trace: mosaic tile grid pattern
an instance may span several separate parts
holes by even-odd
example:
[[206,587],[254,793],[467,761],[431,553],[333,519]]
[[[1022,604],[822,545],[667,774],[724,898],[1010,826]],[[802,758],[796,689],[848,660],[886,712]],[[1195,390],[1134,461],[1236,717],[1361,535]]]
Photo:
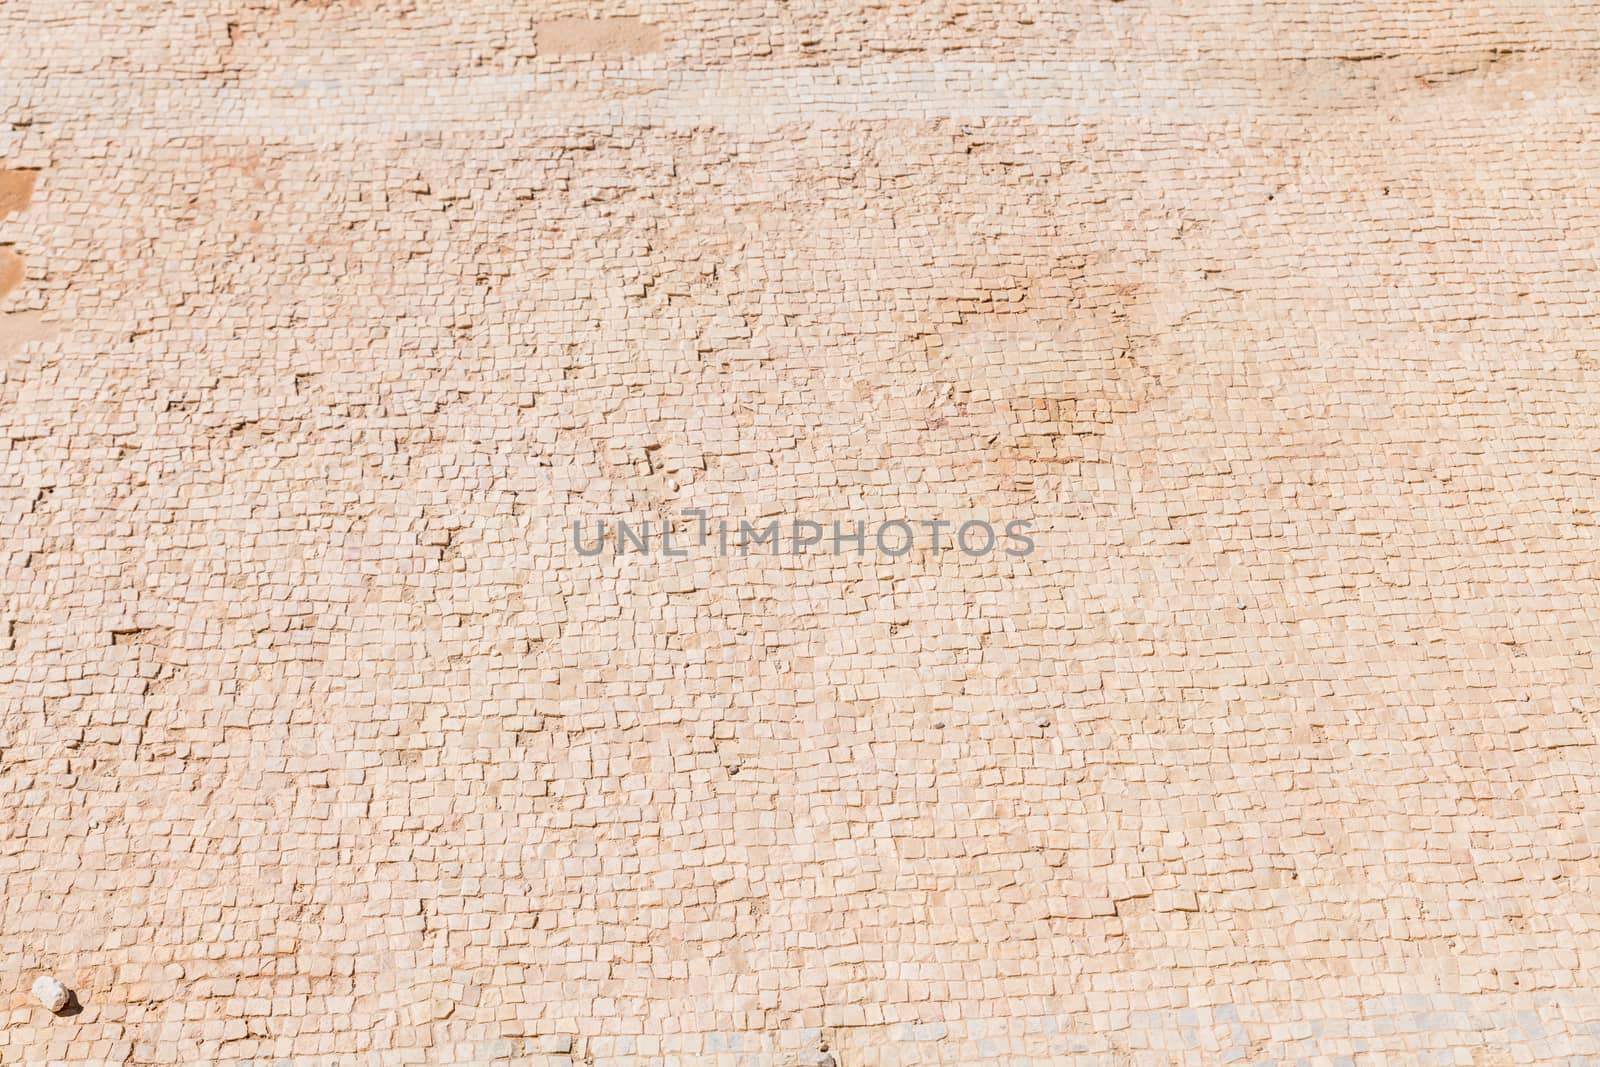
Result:
[[[1600,8],[1591,3],[959,3],[566,4],[3,0],[0,13],[0,945],[0,1064],[735,1064],[1562,1064],[1600,1058],[1600,670],[1600,276]],[[736,521],[1031,520],[1034,553],[579,555],[572,520],[687,521],[688,507]],[[38,975],[59,976],[77,999],[54,1016],[29,993]]]

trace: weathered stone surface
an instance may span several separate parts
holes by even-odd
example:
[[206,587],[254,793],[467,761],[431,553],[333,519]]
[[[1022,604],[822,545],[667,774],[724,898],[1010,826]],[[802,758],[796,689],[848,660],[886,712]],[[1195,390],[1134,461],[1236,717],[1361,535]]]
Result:
[[[1538,0],[1208,0],[611,2],[472,0],[0,1],[0,582],[0,959],[0,1064],[669,1064],[1490,1064],[1600,1062],[1600,623],[1599,6]],[[1031,520],[1036,552],[806,552],[579,555],[572,520],[653,521],[694,508],[735,521]],[[71,978],[83,1012],[49,1019],[28,994],[40,971]]]

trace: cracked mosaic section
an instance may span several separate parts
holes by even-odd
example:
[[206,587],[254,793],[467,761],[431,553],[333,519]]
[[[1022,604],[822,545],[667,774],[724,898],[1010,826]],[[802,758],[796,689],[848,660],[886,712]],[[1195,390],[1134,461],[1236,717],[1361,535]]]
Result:
[[[541,5],[419,0],[84,5],[2,2],[0,169],[0,1001],[0,1063],[871,1066],[977,1064],[1541,1064],[1600,1058],[1600,739],[1599,284],[1600,8],[1592,3],[1146,2]],[[579,554],[573,521],[681,522],[689,509],[738,521],[1030,520],[1033,552]],[[55,976],[76,998],[55,1015],[30,990]]]

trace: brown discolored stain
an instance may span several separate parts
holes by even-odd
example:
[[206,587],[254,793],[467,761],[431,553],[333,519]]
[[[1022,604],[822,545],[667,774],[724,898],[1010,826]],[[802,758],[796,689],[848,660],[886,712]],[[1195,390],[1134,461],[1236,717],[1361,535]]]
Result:
[[1258,78],[1269,94],[1295,97],[1307,101],[1336,97],[1395,100],[1400,94],[1446,87],[1470,93],[1487,93],[1499,107],[1517,99],[1519,91],[1536,91],[1554,81],[1554,71],[1547,51],[1508,43],[1483,49],[1456,49],[1419,53],[1407,50],[1349,52],[1327,56],[1308,56],[1270,61]]
[[931,369],[968,413],[989,423],[1000,452],[1022,459],[1067,460],[1078,456],[1085,440],[1103,436],[1118,420],[1142,407],[1152,386],[1149,375],[1129,356],[1130,339],[1122,317],[1106,309],[1085,309],[1071,319],[1013,315],[964,315],[962,322],[927,341]]
[[4,297],[23,280],[25,273],[24,258],[10,247],[0,246],[0,297]]
[[[0,357],[10,356],[28,342],[52,337],[55,331],[43,322],[39,312],[19,312],[10,314],[0,313]],[[33,169],[0,169],[0,219],[25,210],[31,205],[37,174]],[[24,257],[9,245],[0,245],[0,298],[5,297],[24,280],[26,272]]]
[[1025,484],[1028,464],[1071,462],[1082,458],[1121,421],[1143,409],[1160,388],[1160,377],[1141,354],[1140,328],[1136,323],[1143,298],[1139,286],[1099,276],[1084,255],[1065,255],[1041,273],[997,265],[974,268],[969,278],[935,293],[914,336],[923,349],[938,395],[948,400],[970,428],[982,434],[992,455],[999,458],[1016,485]]
[[27,209],[31,203],[37,172],[33,170],[14,170],[0,169],[0,219]]
[[537,50],[540,55],[636,55],[657,51],[661,45],[661,36],[658,28],[634,17],[596,19],[576,18],[552,20],[537,23],[534,27]]

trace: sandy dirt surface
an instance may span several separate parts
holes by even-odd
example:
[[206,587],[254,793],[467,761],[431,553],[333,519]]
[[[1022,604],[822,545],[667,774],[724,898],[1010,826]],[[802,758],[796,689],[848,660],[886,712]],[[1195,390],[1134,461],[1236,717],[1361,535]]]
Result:
[[22,281],[25,275],[24,259],[11,248],[0,246],[0,297],[4,297]]
[[0,168],[0,220],[6,216],[26,209],[30,203],[36,177],[35,172],[25,171],[13,171]]
[[[1165,2],[524,5],[463,0],[90,4],[0,1],[0,509],[0,1063],[349,1065],[1532,1064],[1600,1058],[1600,305],[1600,8],[1593,3]],[[912,551],[790,549],[794,524],[913,523]],[[782,550],[722,551],[686,512],[783,529]],[[953,548],[966,521],[1030,524],[1033,552]],[[682,556],[616,552],[616,521],[671,526]],[[573,543],[572,523],[614,525],[600,555]],[[51,1014],[30,990],[56,976],[76,998]]]
[[568,18],[535,23],[534,30],[539,55],[548,56],[583,54],[601,56],[609,54],[634,55],[656,51],[662,43],[659,29],[636,18]]

